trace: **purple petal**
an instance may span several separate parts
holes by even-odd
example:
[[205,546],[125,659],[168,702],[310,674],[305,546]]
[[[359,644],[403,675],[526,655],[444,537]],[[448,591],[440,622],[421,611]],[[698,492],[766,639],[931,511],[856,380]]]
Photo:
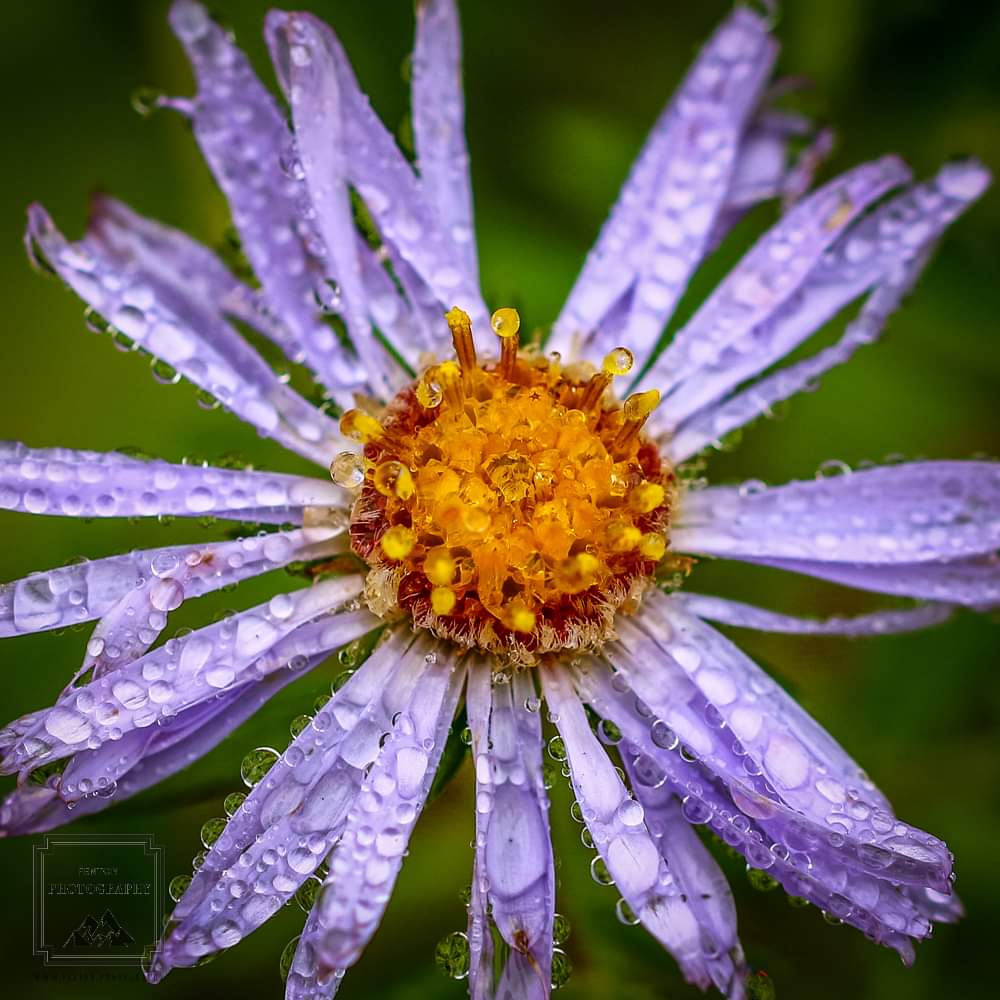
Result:
[[[702,760],[711,758],[713,767],[724,769],[734,781],[744,778],[743,762],[731,756],[723,729],[733,734],[766,783],[760,789],[769,799],[779,798],[806,820],[863,846],[875,862],[874,873],[889,877],[889,868],[899,881],[948,889],[952,855],[941,841],[894,819],[883,796],[842,748],[786,692],[729,641],[662,594],[650,594],[644,605],[640,626],[653,641],[652,646],[631,630],[621,632],[625,656],[616,650],[608,655],[655,712],[670,710],[659,691],[669,670],[678,667],[692,682],[703,699],[688,699],[690,734],[679,730],[671,715],[662,716],[689,743]],[[861,867],[873,868],[864,858]]]
[[316,224],[330,258],[330,265],[338,283],[343,304],[341,311],[351,338],[373,382],[378,398],[390,398],[392,394],[391,359],[376,340],[367,315],[366,294],[362,278],[358,236],[355,230],[347,180],[347,144],[340,86],[333,56],[325,44],[325,35],[317,30],[311,20],[292,15],[274,35],[278,57],[287,68],[286,90],[292,110],[297,146],[307,189],[317,213]]
[[[106,787],[70,806],[60,797],[58,785],[41,787],[27,783],[21,785],[0,804],[0,836],[14,836],[47,831],[68,823],[80,816],[95,813],[133,796],[183,769],[205,755],[283,688],[327,658],[326,652],[310,660],[303,669],[278,671],[227,692],[206,705],[200,705],[180,713],[164,727],[158,727],[146,755],[118,780],[116,788]],[[370,629],[370,622],[360,615],[341,615],[344,625],[353,618],[355,631],[344,630],[345,641],[351,641]],[[96,751],[83,751],[77,758]]]
[[606,752],[592,732],[565,667],[543,665],[540,669],[546,702],[565,746],[575,795],[596,847],[619,891],[643,925],[674,955],[688,980],[706,989],[711,981],[702,959],[699,928],[644,821],[644,808],[629,794]]
[[909,170],[897,158],[887,157],[873,163],[862,165],[825,185],[786,213],[780,221],[758,241],[678,333],[642,380],[642,388],[656,387],[666,395],[707,364],[715,363],[724,350],[739,343],[776,312],[801,287],[826,250],[839,238],[845,227],[873,202],[910,178]]
[[151,573],[145,583],[127,593],[99,622],[88,641],[86,657],[73,680],[90,671],[99,677],[139,658],[151,647],[167,624],[167,614],[185,601],[270,571],[296,560],[308,560],[332,554],[331,542],[339,533],[338,529],[312,529],[258,536],[225,543],[212,543],[191,549],[182,560],[173,554],[162,555],[150,565]]
[[194,597],[256,574],[267,572],[300,558],[300,551],[318,542],[325,530],[306,529],[245,538],[231,543],[202,543],[171,546],[85,561],[30,575],[20,580],[0,585],[0,638],[63,627],[103,617],[130,593],[143,587],[151,579],[193,560],[203,568],[211,564],[216,575],[196,575],[183,593],[186,598]]
[[362,590],[363,579],[358,575],[331,579],[289,594],[276,595],[271,601],[169,642],[121,668],[61,696],[54,706],[12,723],[0,743],[8,745],[0,770],[4,773],[27,770],[120,737],[133,729],[144,729],[183,710],[217,696],[222,691],[263,676],[284,663],[283,639],[304,623],[344,604]]
[[112,251],[93,232],[74,245],[67,242],[40,205],[29,208],[28,238],[39,246],[59,276],[89,305],[134,342],[209,393],[265,436],[270,436],[288,448],[324,466],[345,445],[336,424],[287,386],[215,308],[208,308],[186,289],[168,283],[161,276]]
[[673,595],[672,600],[693,615],[726,625],[763,631],[796,634],[847,636],[868,636],[898,633],[922,629],[940,624],[953,616],[956,608],[943,604],[930,604],[908,609],[884,610],[856,616],[838,616],[818,620],[781,614],[747,604],[718,597],[685,592]]
[[908,964],[913,960],[913,946],[907,935],[923,939],[930,931],[930,921],[904,892],[888,881],[859,868],[859,857],[875,860],[863,844],[846,845],[842,836],[796,819],[796,813],[754,790],[749,772],[743,782],[723,780],[694,760],[688,747],[682,754],[676,735],[668,742],[665,729],[647,704],[634,695],[621,675],[610,676],[606,668],[597,663],[582,664],[576,673],[582,694],[598,713],[614,722],[624,736],[624,753],[633,758],[632,771],[639,786],[655,789],[667,782],[682,802],[682,814],[689,823],[706,824],[729,845],[741,850],[752,867],[766,870],[792,895],[801,896],[879,942],[896,949]]
[[[488,330],[488,316],[476,283],[463,270],[453,238],[440,227],[437,217],[427,203],[421,184],[359,87],[341,45],[329,27],[310,15],[270,12],[266,24],[266,33],[278,77],[284,89],[289,92],[296,58],[319,58],[315,40],[321,39],[323,60],[332,59],[344,128],[347,180],[356,188],[372,216],[383,239],[408,262],[444,308],[455,303],[471,313],[474,329]],[[283,35],[291,17],[299,27],[308,26],[309,45],[288,46]],[[441,346],[447,344],[447,325],[441,324]],[[484,331],[481,335],[483,348],[493,347]]]
[[[507,684],[492,683],[490,664],[480,661],[471,665],[466,703],[476,766],[476,859],[469,916],[470,966],[470,993],[474,999],[506,996],[505,985],[519,984],[512,994],[527,1000],[545,1000],[549,995],[555,886],[554,864],[548,824],[548,806],[541,766],[542,740],[539,705],[530,673],[516,673]],[[510,949],[496,983],[492,963],[492,935],[494,926]]]
[[778,559],[752,559],[748,561],[824,579],[854,588],[927,600],[948,602],[986,609],[1000,606],[1000,559],[994,554],[984,556],[930,563],[926,562],[898,565],[877,565],[857,563],[834,563],[816,560]]
[[172,967],[193,965],[206,954],[228,947],[257,928],[280,908],[321,863],[346,826],[366,773],[379,753],[379,744],[395,713],[404,710],[421,671],[429,644],[402,628],[357,670],[254,788],[213,845],[173,914],[176,925],[159,947],[150,975],[151,981],[159,981]]
[[171,21],[192,62],[200,88],[191,110],[195,136],[232,209],[233,219],[250,263],[260,279],[269,306],[287,328],[285,348],[292,354],[302,353],[310,367],[340,402],[350,404],[351,390],[369,388],[364,366],[341,346],[333,330],[318,316],[315,289],[325,273],[325,262],[300,207],[300,185],[291,174],[297,169],[291,137],[280,109],[226,31],[212,21],[200,4],[182,0],[172,6]]
[[673,545],[680,551],[742,559],[788,559],[898,566],[967,558],[992,553],[1000,544],[1000,464],[989,462],[929,461],[866,469],[832,478],[796,482],[752,492],[730,487],[714,487],[685,496],[680,524],[673,534]]
[[738,939],[735,903],[725,876],[681,812],[679,804],[666,784],[654,789],[637,780],[635,759],[627,753],[622,756],[626,773],[637,800],[643,807],[648,828],[656,839],[661,853],[680,888],[700,929],[703,962],[717,988],[728,997],[739,995],[746,972],[742,948]]
[[[876,287],[860,318],[850,325],[847,343],[823,353],[826,366],[846,359],[860,343],[870,343],[918,278],[941,234],[986,186],[988,175],[978,163],[950,164],[935,180],[918,186],[893,199],[853,225],[821,257],[797,291],[761,323],[715,354],[709,353],[657,411],[656,429],[674,430],[699,411],[782,359],[859,294]],[[957,184],[956,175],[967,171],[977,179],[979,184]]]
[[475,282],[478,269],[473,219],[473,202],[464,124],[464,100],[461,75],[461,41],[459,21],[455,0],[428,0],[418,6],[416,13],[416,35],[412,66],[412,114],[414,138],[421,181],[428,203],[449,231],[463,265],[471,280]]
[[447,737],[466,672],[448,650],[428,653],[428,662],[417,679],[407,706],[394,718],[388,738],[365,777],[356,804],[349,815],[344,832],[330,859],[330,871],[319,899],[316,935],[313,945],[323,969],[343,968],[353,964],[377,927],[386,906],[407,849],[412,828],[423,807]]
[[308,916],[293,957],[286,982],[285,1000],[330,1000],[338,991],[344,975],[344,969],[324,969],[315,950],[315,944],[319,930],[319,915],[318,906],[314,904]]
[[309,507],[340,508],[345,502],[344,491],[328,481],[277,473],[235,470],[132,459],[119,454],[53,449],[33,449],[15,442],[0,443],[0,508],[30,513],[78,517],[121,517],[169,515],[195,517],[210,516],[279,523],[295,520],[294,511]]
[[155,274],[165,282],[189,294],[206,310],[214,310],[247,324],[291,354],[296,352],[286,328],[270,314],[259,293],[235,277],[213,251],[181,231],[139,215],[124,203],[103,194],[92,195],[88,230],[94,239],[117,257],[135,261],[140,268]]
[[575,355],[579,346],[596,355],[615,346],[604,329],[606,316],[623,296],[634,295],[626,329],[614,336],[645,351],[652,347],[695,267],[700,262],[730,182],[740,136],[772,66],[777,51],[763,20],[745,8],[737,8],[708,42],[674,98],[655,125],[555,325],[548,347]]

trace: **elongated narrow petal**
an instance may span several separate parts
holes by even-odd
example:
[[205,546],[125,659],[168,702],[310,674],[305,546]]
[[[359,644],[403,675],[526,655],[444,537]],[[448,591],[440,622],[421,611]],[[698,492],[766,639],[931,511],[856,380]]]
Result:
[[[0,638],[63,627],[103,617],[132,592],[186,564],[200,567],[184,587],[182,598],[192,598],[285,565],[327,545],[323,540],[329,529],[303,529],[251,537],[228,543],[201,543],[170,546],[80,562],[33,574],[19,580],[0,585]],[[178,596],[173,590],[171,603]]]
[[420,678],[429,644],[401,630],[373,654],[311,721],[248,796],[211,849],[174,912],[175,926],[159,947],[150,975],[152,982],[161,979],[171,967],[195,965],[200,957],[242,939],[273,915],[318,867],[345,830],[367,771],[378,756],[381,737],[392,728],[392,716],[405,709]]
[[1000,545],[1000,463],[934,461],[867,469],[832,478],[796,482],[756,492],[718,486],[686,497],[679,525],[673,535],[674,545],[681,551],[740,559],[781,559],[900,567],[990,555]]
[[[0,836],[16,836],[47,831],[66,824],[79,817],[101,811],[129,798],[166,779],[204,756],[281,690],[327,658],[327,650],[301,663],[289,664],[289,669],[270,672],[260,679],[230,690],[212,701],[181,712],[163,726],[155,727],[145,755],[118,779],[115,786],[101,784],[98,774],[94,792],[70,806],[61,795],[59,779],[50,779],[43,787],[30,783],[21,784],[0,803]],[[337,619],[338,629],[330,650],[359,637],[373,628],[373,619],[364,612],[340,614]],[[102,752],[100,748],[96,751],[83,751],[74,756],[74,761]]]
[[[545,1000],[550,992],[555,879],[541,761],[542,740],[538,697],[529,673],[517,673],[507,684],[492,684],[489,663],[479,661],[471,666],[467,704],[476,768],[476,852],[469,927],[470,955],[470,992],[473,998],[504,998],[514,982],[520,985],[513,993],[528,1000]],[[508,948],[499,971],[495,973],[492,960],[494,927]]]
[[[849,326],[850,337],[821,356],[826,363],[846,360],[857,346],[876,339],[888,317],[919,277],[943,231],[982,193],[988,182],[988,173],[975,161],[947,165],[934,180],[915,186],[851,225],[817,262],[799,289],[769,316],[714,355],[709,353],[657,412],[656,429],[683,429],[684,422],[787,355],[854,298],[875,287],[860,317]],[[804,366],[812,377],[821,373],[814,363]]]
[[697,617],[732,626],[770,632],[835,636],[870,636],[892,634],[922,629],[940,624],[954,615],[955,607],[944,604],[928,604],[913,608],[878,611],[855,616],[836,616],[824,619],[811,619],[782,614],[748,604],[713,596],[685,592],[673,595],[673,601]]
[[641,923],[672,953],[688,980],[706,989],[711,980],[702,960],[698,926],[644,821],[644,809],[629,793],[600,743],[591,730],[584,710],[565,668],[542,666],[541,673],[545,697],[566,750],[574,792],[595,845],[614,883]]
[[86,655],[76,677],[92,672],[94,677],[99,677],[139,658],[153,645],[167,623],[167,612],[174,610],[184,601],[272,570],[293,560],[307,560],[329,554],[332,550],[329,543],[343,530],[314,528],[271,535],[265,540],[258,536],[225,543],[208,544],[187,552],[182,560],[173,554],[162,555],[150,567],[151,573],[144,583],[127,593],[97,624],[88,642]]
[[423,807],[444,746],[465,677],[465,666],[457,664],[448,650],[427,653],[429,660],[416,681],[407,705],[394,717],[388,737],[363,781],[356,804],[348,816],[344,832],[330,860],[330,871],[318,901],[318,920],[313,944],[322,970],[343,968],[354,964],[379,923],[404,859],[412,829]]
[[933,601],[950,602],[988,610],[1000,605],[1000,558],[991,553],[983,556],[935,562],[883,565],[864,563],[845,563],[803,559],[753,559],[748,561],[816,577],[854,588]]
[[339,508],[345,503],[344,491],[327,480],[258,471],[245,471],[132,459],[119,454],[76,451],[65,449],[35,449],[10,441],[0,446],[0,509],[24,511],[28,513],[78,517],[123,517],[168,515],[194,517],[213,516],[281,523],[295,519],[294,512],[306,507]]
[[699,927],[703,962],[715,986],[729,998],[741,997],[746,969],[738,936],[735,903],[725,876],[680,810],[680,805],[667,783],[652,788],[638,780],[635,758],[626,752],[623,756],[626,774],[638,802],[643,806],[646,822]]
[[669,397],[669,393],[707,364],[714,363],[726,349],[745,338],[797,292],[828,248],[835,243],[847,225],[872,203],[911,178],[907,167],[895,157],[889,157],[860,166],[832,181],[793,207],[775,226],[758,241],[678,333],[642,381],[642,388],[656,387]]
[[156,274],[166,282],[187,292],[206,310],[213,310],[245,323],[292,355],[298,351],[284,325],[271,313],[260,293],[233,275],[216,253],[181,231],[140,215],[123,202],[103,194],[96,194],[91,198],[88,232],[94,240],[120,258],[134,261],[142,269]]
[[330,258],[330,265],[339,285],[343,315],[347,328],[375,386],[377,396],[388,398],[392,395],[390,367],[393,363],[376,339],[368,318],[359,251],[359,239],[355,231],[348,186],[347,139],[341,90],[333,55],[324,42],[327,33],[319,29],[319,22],[292,15],[275,35],[283,65],[287,67],[287,93],[292,109],[297,144],[306,186],[317,214],[316,224]]
[[287,595],[277,595],[271,601],[174,640],[123,667],[66,693],[54,706],[12,723],[0,738],[0,745],[7,746],[2,765],[3,772],[23,771],[118,738],[133,729],[144,729],[182,710],[217,696],[220,692],[276,669],[283,661],[279,642],[302,624],[340,606],[360,592],[363,581],[358,575],[332,579]]
[[690,746],[680,753],[681,743],[645,701],[635,695],[621,675],[612,675],[597,661],[579,665],[576,674],[582,695],[600,715],[613,721],[624,737],[624,753],[633,758],[631,771],[638,785],[654,790],[667,782],[681,801],[683,817],[691,824],[706,824],[728,844],[743,852],[751,866],[766,871],[778,880],[790,895],[800,896],[864,932],[870,938],[895,949],[908,964],[914,959],[912,940],[927,937],[932,926],[924,910],[894,883],[893,875],[880,876],[879,867],[885,856],[860,842],[848,843],[839,832],[808,823],[787,807],[753,789],[759,780],[744,769],[742,781],[724,780],[709,767],[695,761]]
[[343,979],[345,970],[341,969],[325,969],[318,958],[315,948],[319,926],[319,913],[318,906],[314,904],[308,915],[303,931],[299,938],[286,981],[285,1000],[331,1000],[336,994]]
[[878,854],[877,872],[892,870],[899,881],[947,890],[952,863],[945,843],[892,817],[887,802],[848,754],[787,693],[723,636],[663,595],[649,595],[640,624],[661,653],[660,674],[647,667],[648,646],[630,636],[622,640],[630,655],[619,663],[637,691],[655,709],[660,698],[653,677],[662,682],[662,669],[668,657],[692,682],[704,701],[690,700],[691,720],[700,716],[703,733],[697,741],[713,741],[712,759],[735,779],[745,774],[741,761],[732,759],[718,730],[724,723],[767,781],[771,796],[779,798],[804,818],[869,847]]
[[[656,123],[554,327],[548,346],[563,353],[585,349],[596,356],[623,341],[647,351],[654,343],[703,254],[730,184],[740,138],[773,64],[777,50],[762,19],[743,7],[734,11],[706,45],[674,98]],[[623,331],[613,329],[606,321],[614,306],[628,296],[629,306]]]
[[[330,27],[307,14],[295,14],[296,24],[307,25],[310,37],[322,39],[322,48],[333,62],[345,135],[344,139],[348,179],[360,195],[375,222],[381,237],[411,266],[445,310],[455,303],[471,314],[474,328],[482,331],[483,348],[488,348],[488,315],[477,286],[463,270],[452,236],[444,230],[430,207],[417,177],[360,89],[342,47]],[[290,89],[295,58],[308,54],[305,46],[289,46],[284,35],[290,15],[272,11],[267,20],[266,32],[278,79],[286,90]],[[445,348],[449,338],[445,327],[441,334],[440,348]]]
[[76,244],[68,243],[40,206],[29,208],[28,234],[63,280],[88,304],[124,335],[219,400],[222,404],[259,431],[306,458],[325,466],[344,443],[335,423],[284,384],[230,324],[183,289],[164,281],[160,276],[110,252],[91,236]]
[[233,218],[249,261],[261,281],[270,308],[281,320],[286,332],[283,345],[291,356],[300,353],[327,388],[341,401],[349,404],[351,391],[370,389],[364,367],[355,355],[343,347],[332,329],[322,321],[317,308],[317,290],[326,271],[321,247],[312,237],[311,227],[300,206],[300,185],[295,176],[301,168],[292,138],[278,105],[257,77],[246,58],[222,27],[214,23],[200,4],[181,0],[172,6],[171,23],[191,59],[200,88],[190,112],[196,138],[232,208]]
[[464,100],[461,75],[461,41],[456,0],[428,0],[417,7],[415,44],[412,65],[412,122],[420,179],[428,202],[450,234],[470,279],[475,282],[478,269],[473,219],[473,202],[464,124]]

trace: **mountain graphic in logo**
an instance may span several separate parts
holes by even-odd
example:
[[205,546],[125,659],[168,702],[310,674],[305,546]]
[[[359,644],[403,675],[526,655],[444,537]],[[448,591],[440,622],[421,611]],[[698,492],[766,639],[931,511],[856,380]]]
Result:
[[89,913],[71,933],[63,946],[66,949],[101,949],[134,944],[134,939],[120,924],[110,909],[106,909],[99,920]]

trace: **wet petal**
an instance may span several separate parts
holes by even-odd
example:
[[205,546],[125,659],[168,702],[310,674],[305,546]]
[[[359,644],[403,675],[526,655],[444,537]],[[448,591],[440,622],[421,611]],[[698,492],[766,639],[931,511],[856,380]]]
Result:
[[540,669],[546,701],[566,749],[574,791],[593,841],[619,891],[645,928],[671,952],[681,966],[687,979],[705,988],[711,981],[702,960],[698,926],[644,821],[644,808],[630,795],[603,748],[594,735],[565,667],[543,665]]
[[[339,98],[344,134],[347,178],[360,194],[382,237],[412,268],[445,309],[456,303],[472,315],[474,329],[481,330],[482,347],[490,347],[487,313],[478,288],[461,267],[454,241],[442,228],[428,204],[419,180],[360,89],[340,42],[330,28],[311,15],[273,12],[267,18],[266,33],[279,81],[288,92],[296,58],[314,57],[332,61]],[[288,46],[284,34],[290,18],[313,40],[309,46]],[[449,339],[446,324],[441,323],[439,349],[446,349]]]
[[930,921],[904,892],[875,872],[862,869],[860,860],[877,861],[864,844],[848,844],[840,833],[815,826],[796,818],[795,812],[753,790],[754,778],[747,771],[742,782],[723,778],[702,763],[696,762],[689,748],[682,754],[676,736],[668,742],[663,724],[646,703],[635,696],[622,676],[609,674],[605,666],[591,661],[576,670],[581,693],[599,714],[613,721],[622,733],[624,753],[632,758],[632,772],[638,785],[656,790],[666,782],[682,802],[682,814],[689,823],[703,824],[746,856],[749,864],[775,877],[790,895],[802,897],[864,932],[873,940],[896,949],[907,964],[914,959],[911,937],[924,938],[930,933]]
[[[472,663],[466,702],[476,767],[476,856],[469,916],[470,966],[470,994],[475,998],[505,997],[504,986],[514,979],[521,984],[513,995],[541,1000],[549,996],[555,887],[554,864],[549,833],[548,806],[542,774],[540,704],[529,672],[517,672],[508,683],[492,683],[489,662]],[[496,974],[492,957],[494,927],[508,947],[502,968]]]
[[[877,339],[887,319],[919,278],[939,237],[987,186],[989,174],[977,163],[948,164],[934,180],[918,185],[883,205],[848,228],[820,258],[798,290],[763,321],[716,354],[706,356],[697,369],[664,401],[655,418],[655,428],[686,434],[685,422],[695,415],[700,427],[708,420],[718,436],[717,418],[697,411],[712,405],[737,387],[782,359],[857,296],[875,287],[858,319],[850,324],[841,343],[783,373],[780,383],[773,376],[762,389],[769,397],[778,384],[788,387],[789,379],[815,378],[830,365],[846,361],[857,347]],[[671,455],[691,447],[681,440],[671,448]]]
[[378,926],[403,862],[412,829],[424,805],[448,734],[465,675],[465,667],[456,663],[449,649],[427,654],[430,661],[417,679],[407,706],[396,715],[386,741],[364,779],[357,802],[348,817],[344,832],[330,860],[330,872],[318,901],[318,918],[314,946],[322,968],[343,968],[353,964]]
[[[323,652],[305,663],[301,668],[274,672],[225,693],[211,702],[181,712],[165,726],[157,727],[145,756],[119,779],[115,788],[105,787],[100,794],[92,794],[70,806],[60,797],[58,783],[43,787],[27,783],[21,785],[0,804],[0,836],[15,836],[55,829],[81,816],[100,811],[133,796],[183,769],[205,755],[281,690],[327,658],[329,652]],[[352,641],[371,629],[371,620],[361,613],[339,615],[341,627],[339,635],[343,642]],[[73,760],[102,752],[82,750]]]
[[260,432],[301,455],[325,466],[344,443],[334,422],[285,385],[231,325],[186,290],[166,282],[159,275],[113,253],[92,235],[75,244],[68,243],[40,206],[29,208],[28,239],[38,246],[60,277],[92,308],[129,339],[200,387]]
[[940,624],[954,615],[955,607],[943,604],[929,604],[913,608],[878,611],[856,616],[836,616],[824,619],[811,619],[782,614],[743,603],[713,596],[701,595],[686,591],[673,596],[673,600],[693,615],[730,626],[783,633],[843,636],[868,636],[898,633],[922,629]]
[[727,996],[738,995],[747,971],[737,933],[736,907],[726,877],[681,812],[679,803],[666,783],[657,788],[645,785],[637,779],[635,758],[626,752],[622,758],[631,787],[645,812],[646,822],[699,928],[703,963],[717,988]]
[[[742,7],[736,9],[708,42],[677,93],[655,125],[555,325],[548,347],[572,355],[583,349],[596,356],[624,342],[645,351],[652,347],[693,271],[702,258],[729,185],[742,132],[760,94],[777,52],[763,19]],[[624,330],[609,330],[605,318],[625,296],[632,296]]]
[[123,517],[168,515],[192,517],[210,516],[277,523],[300,520],[305,507],[342,508],[346,498],[343,490],[328,481],[276,473],[226,469],[196,465],[178,465],[157,460],[141,461],[116,453],[85,452],[66,449],[34,449],[16,442],[0,443],[0,509],[73,517]]
[[211,543],[189,550],[182,559],[172,554],[161,555],[150,567],[150,575],[143,584],[130,591],[101,618],[90,637],[85,658],[73,680],[89,672],[99,677],[139,658],[153,645],[167,623],[167,614],[185,601],[270,571],[294,561],[314,559],[332,553],[331,543],[343,529],[323,529],[313,528],[248,538],[224,543]]
[[752,559],[747,561],[817,577],[854,588],[927,600],[957,603],[987,610],[1000,605],[1000,559],[992,553],[984,556],[935,562],[926,562],[898,565],[879,565],[791,559]]
[[673,534],[673,545],[680,551],[742,559],[784,559],[899,566],[967,558],[992,553],[1000,544],[1000,463],[987,462],[929,461],[866,469],[831,478],[795,482],[757,491],[717,486],[685,497],[679,525]]
[[[279,595],[266,603],[169,642],[124,667],[68,692],[52,707],[18,720],[7,729],[16,737],[0,739],[0,745],[7,744],[1,770],[6,773],[33,768],[84,749],[93,749],[134,729],[144,729],[187,708],[217,696],[222,691],[262,676],[284,664],[282,641],[302,624],[342,605],[360,592],[364,580],[358,575],[327,580],[287,595]],[[335,618],[325,624],[336,630]]]
[[804,283],[826,250],[837,241],[847,225],[872,203],[911,177],[905,165],[895,157],[888,157],[858,167],[832,181],[793,207],[757,242],[677,334],[641,382],[642,389],[657,387],[667,397],[662,407],[677,406],[668,395],[685,382],[706,366],[716,363],[726,349],[739,344],[786,303]]
[[461,73],[461,36],[455,0],[428,0],[418,6],[416,13],[416,35],[412,67],[412,115],[414,139],[422,186],[429,204],[449,231],[471,281],[475,282],[478,271],[468,150],[465,143],[464,106]]
[[279,341],[292,357],[300,353],[327,388],[344,404],[351,404],[351,390],[370,388],[363,365],[353,353],[345,350],[332,329],[318,315],[315,289],[326,272],[322,249],[315,241],[300,206],[301,189],[295,175],[300,168],[292,138],[275,100],[261,83],[246,58],[223,28],[214,23],[200,4],[180,0],[173,5],[170,20],[192,63],[200,89],[190,109],[195,135],[207,161],[231,205],[233,218],[249,261],[261,281],[269,307],[281,319],[285,334]]
[[[743,762],[733,757],[725,734],[730,731],[766,782],[759,790],[762,795],[785,803],[805,819],[856,844],[860,867],[899,881],[947,889],[952,866],[950,853],[943,842],[892,817],[886,800],[846,752],[787,693],[723,636],[663,595],[651,594],[644,604],[640,626],[656,643],[653,648],[632,634],[621,637],[629,655],[608,654],[654,711],[659,712],[662,700],[654,685],[663,681],[667,658],[689,677],[704,700],[689,699],[691,725],[700,718],[701,731],[695,733],[694,751],[736,780],[743,780]],[[660,650],[659,663],[650,657]],[[711,745],[707,753],[700,742]]]

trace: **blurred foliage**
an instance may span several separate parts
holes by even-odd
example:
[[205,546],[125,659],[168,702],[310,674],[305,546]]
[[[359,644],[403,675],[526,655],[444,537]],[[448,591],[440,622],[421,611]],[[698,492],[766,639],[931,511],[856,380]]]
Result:
[[[0,79],[7,143],[0,214],[4,300],[2,435],[36,444],[108,449],[131,444],[168,459],[240,451],[257,463],[291,471],[303,466],[220,411],[201,412],[190,387],[158,386],[139,357],[120,354],[85,329],[79,302],[29,270],[18,249],[25,204],[39,198],[71,234],[82,226],[88,192],[99,187],[216,245],[225,237],[227,214],[181,118],[164,111],[142,121],[128,99],[144,83],[175,93],[190,92],[190,74],[165,22],[166,0],[36,0],[5,5]],[[959,998],[988,995],[1000,896],[994,837],[1000,822],[996,638],[989,621],[967,614],[929,634],[859,641],[739,635],[746,649],[777,672],[873,775],[906,818],[947,838],[955,851],[968,918],[921,947],[913,971],[851,930],[828,927],[814,910],[792,908],[781,892],[754,891],[737,863],[724,857],[738,899],[743,940],[752,965],[768,970],[780,998]],[[484,289],[490,303],[516,305],[531,326],[551,323],[649,125],[726,4],[632,1],[465,3],[466,83]],[[789,418],[750,428],[740,449],[711,461],[714,480],[810,476],[821,461],[998,454],[997,261],[1000,197],[993,191],[949,233],[916,295],[893,320],[888,337],[790,406]],[[886,151],[900,152],[924,175],[951,154],[971,152],[1000,165],[999,9],[995,3],[948,4],[943,0],[796,0],[785,4],[777,31],[784,47],[779,69],[815,80],[810,107],[837,127],[841,141],[825,175]],[[472,797],[467,763],[420,823],[384,926],[338,995],[400,999],[462,996],[434,967],[434,944],[465,921],[460,895],[471,875]],[[561,994],[568,1000],[695,996],[652,939],[615,919],[615,893],[593,883],[566,788],[555,787],[552,818],[560,866],[559,909],[573,925],[566,947],[576,971]],[[151,831],[167,848],[169,874],[189,872],[200,826],[240,784],[239,761],[252,746],[284,745],[289,721],[308,708],[340,668],[334,663],[286,690],[207,759],[138,799],[78,824],[81,831]],[[395,129],[407,113],[402,68],[411,41],[412,13],[409,0],[316,0],[310,6],[339,30],[376,107]],[[93,523],[3,514],[0,578],[132,547],[207,536],[201,527]],[[5,982],[9,996],[136,997],[146,989],[127,977],[98,982],[45,977],[31,951],[30,839],[3,843]],[[152,997],[230,994],[247,998],[279,996],[278,954],[301,927],[302,913],[291,905],[246,943],[201,970],[174,972]],[[10,639],[1,645],[5,717],[49,703],[80,658],[86,632]],[[703,564],[690,583],[801,614],[858,611],[875,606],[875,598],[757,569]],[[182,608],[175,626],[197,625],[232,603],[242,608],[295,581],[280,574]],[[216,0],[215,6],[271,80],[259,32],[266,5],[258,0]],[[766,206],[707,264],[693,291],[702,295],[775,212]]]

